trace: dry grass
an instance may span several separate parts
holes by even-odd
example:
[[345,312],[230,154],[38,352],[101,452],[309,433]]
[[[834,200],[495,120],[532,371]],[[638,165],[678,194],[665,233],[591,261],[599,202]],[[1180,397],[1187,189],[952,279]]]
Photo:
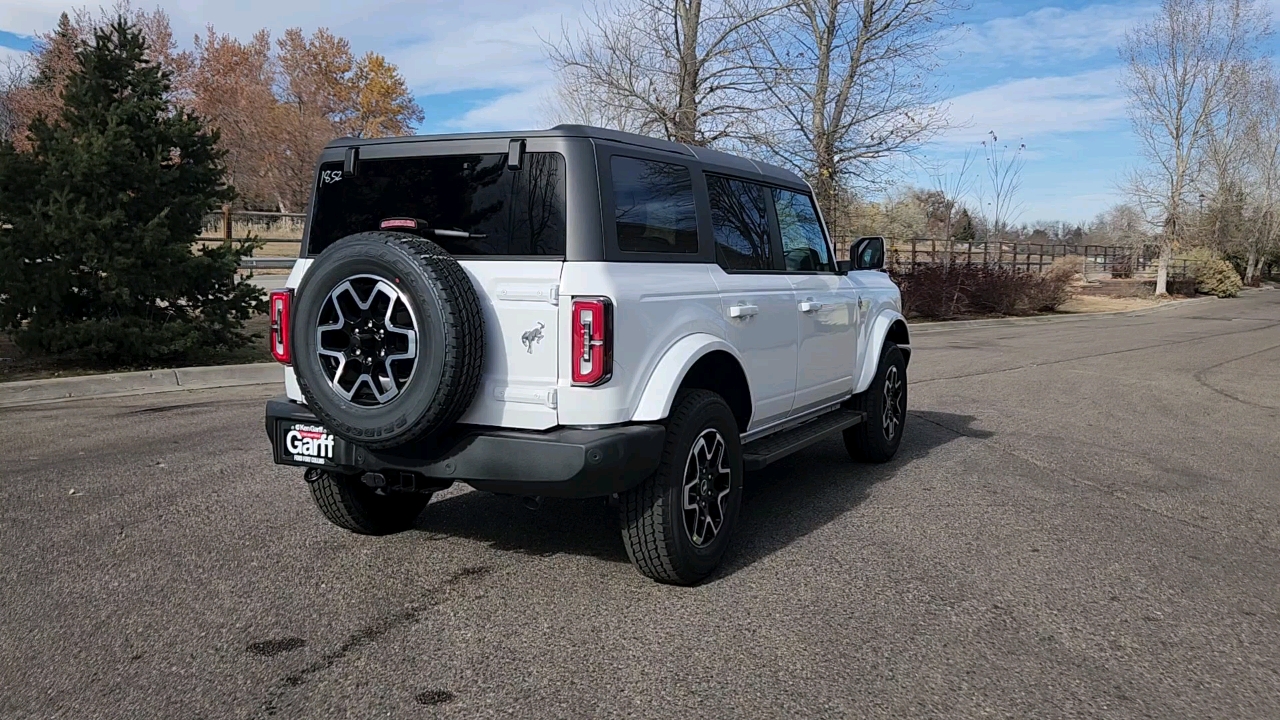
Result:
[[[297,257],[300,251],[300,245],[298,241],[287,242],[283,241],[266,241],[263,245],[254,251],[253,257],[285,257],[292,258]],[[215,246],[221,243],[221,240],[210,240],[206,239],[199,242],[200,246]]]
[[[259,219],[237,218],[232,220],[232,237],[238,239],[252,236],[258,239],[267,240],[290,241],[296,244],[301,238],[303,233],[303,219],[287,218],[265,218]],[[207,219],[202,237],[208,239],[220,239],[224,238],[221,216],[214,215]]]
[[1157,300],[1153,298],[1076,295],[1058,307],[1057,311],[1061,313],[1090,313],[1140,310],[1157,306],[1169,300]]

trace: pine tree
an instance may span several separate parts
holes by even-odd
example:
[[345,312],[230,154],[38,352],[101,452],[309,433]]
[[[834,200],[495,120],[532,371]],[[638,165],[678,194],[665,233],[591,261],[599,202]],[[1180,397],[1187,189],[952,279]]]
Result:
[[972,219],[967,209],[962,209],[959,217],[952,233],[952,241],[959,244],[970,244],[974,242],[975,238],[975,231],[973,225]]
[[145,39],[139,29],[121,17],[76,49],[76,67],[67,79],[57,123],[38,118],[30,126],[33,151],[18,153],[10,142],[0,143],[0,324],[24,350],[119,364],[139,364],[178,359],[198,359],[207,351],[243,347],[249,340],[243,324],[260,302],[260,290],[236,278],[236,264],[252,247],[246,242],[193,251],[205,215],[235,195],[227,183],[216,133],[206,130],[201,120],[167,102],[172,73],[147,59]]

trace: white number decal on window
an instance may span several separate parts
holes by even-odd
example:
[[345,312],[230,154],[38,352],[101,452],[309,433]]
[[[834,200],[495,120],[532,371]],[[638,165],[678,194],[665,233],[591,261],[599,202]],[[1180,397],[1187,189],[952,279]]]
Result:
[[342,172],[338,170],[326,170],[321,172],[321,185],[325,185],[335,183],[342,179]]

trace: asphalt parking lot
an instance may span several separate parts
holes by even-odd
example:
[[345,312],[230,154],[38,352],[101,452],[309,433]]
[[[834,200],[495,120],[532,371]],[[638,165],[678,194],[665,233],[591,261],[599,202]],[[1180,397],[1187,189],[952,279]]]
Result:
[[356,537],[329,526],[316,512],[298,471],[272,466],[261,419],[268,388],[177,393],[0,411],[0,718],[945,717],[1280,718],[1280,290],[1132,315],[986,327],[916,326],[906,438],[899,458],[887,466],[854,466],[835,439],[748,477],[742,524],[724,570],[704,586],[685,590],[653,584],[631,569],[604,502],[553,501],[532,513],[517,501],[456,488],[432,501],[414,531],[387,538]]

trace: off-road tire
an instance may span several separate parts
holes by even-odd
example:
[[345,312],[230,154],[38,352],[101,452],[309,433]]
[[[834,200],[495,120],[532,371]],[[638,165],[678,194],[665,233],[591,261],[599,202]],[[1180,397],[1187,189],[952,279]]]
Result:
[[[875,377],[868,389],[851,399],[851,408],[866,412],[866,420],[843,431],[844,444],[851,458],[859,462],[886,463],[894,457],[901,443],[906,419],[908,385],[905,358],[896,344],[886,341],[882,349]],[[891,373],[890,368],[895,368],[901,384],[901,396],[900,417],[892,437],[886,435],[883,420],[886,410],[885,387],[887,378]]]
[[[704,390],[692,390],[677,395],[667,422],[667,434],[660,465],[654,474],[621,496],[619,506],[623,540],[631,561],[640,573],[658,582],[691,586],[709,576],[719,564],[729,543],[740,509],[743,476],[741,443],[736,420],[730,408],[718,394]],[[730,473],[730,488],[720,529],[705,547],[695,547],[685,523],[682,496],[686,463],[698,437],[710,427],[718,430],[726,445],[725,463]]]
[[386,535],[410,529],[431,498],[430,493],[388,492],[382,494],[361,482],[358,475],[348,475],[319,470],[307,470],[306,477],[313,498],[322,514],[335,525],[351,532],[367,535]]
[[[299,386],[308,406],[329,431],[351,442],[373,449],[391,448],[422,440],[453,425],[472,403],[480,385],[484,353],[484,323],[479,297],[469,277],[454,258],[433,242],[411,234],[396,232],[362,232],[343,238],[324,251],[310,267],[297,292],[292,315],[291,347]],[[345,279],[358,273],[383,277],[403,290],[420,321],[418,366],[399,395],[381,407],[371,408],[348,402],[332,390],[316,356],[315,328],[323,305],[331,290]]]

